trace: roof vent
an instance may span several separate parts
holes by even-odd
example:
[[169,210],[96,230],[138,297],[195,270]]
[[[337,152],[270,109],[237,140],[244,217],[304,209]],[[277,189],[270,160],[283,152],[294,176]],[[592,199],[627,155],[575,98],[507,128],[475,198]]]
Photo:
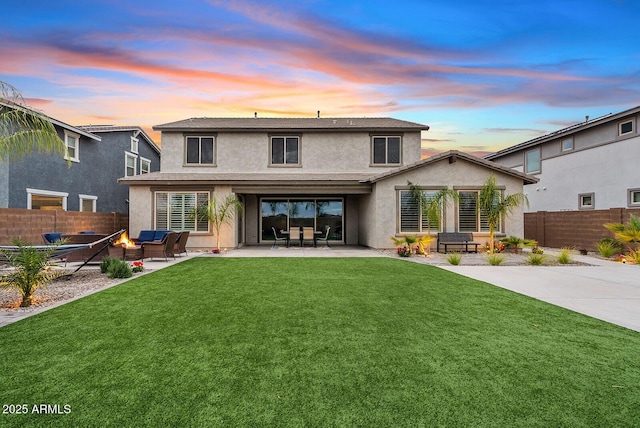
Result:
[[585,118],[585,122],[588,122],[589,120],[589,115],[586,115]]
[[257,112],[254,112],[254,118],[257,118],[258,116]]
[[317,113],[317,118],[320,118],[320,110],[318,110]]

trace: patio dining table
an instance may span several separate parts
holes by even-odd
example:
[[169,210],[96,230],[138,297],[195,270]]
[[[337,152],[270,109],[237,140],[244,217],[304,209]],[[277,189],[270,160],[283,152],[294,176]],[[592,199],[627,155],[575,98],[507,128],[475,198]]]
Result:
[[[296,238],[295,228],[288,230],[280,230],[280,232],[283,236],[288,237],[289,237],[289,243],[291,239],[299,239],[300,245],[302,248],[303,244],[303,227],[299,228],[299,234]],[[313,246],[317,248],[317,238],[321,236],[323,232],[314,230],[313,242]],[[291,230],[294,230],[293,234],[290,234]]]

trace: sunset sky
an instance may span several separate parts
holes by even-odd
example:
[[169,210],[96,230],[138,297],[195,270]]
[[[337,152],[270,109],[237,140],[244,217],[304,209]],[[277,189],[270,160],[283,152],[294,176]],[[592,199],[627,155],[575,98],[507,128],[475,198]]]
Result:
[[540,0],[334,1],[304,0],[290,1],[212,0],[106,1],[77,0],[41,1],[3,1],[0,16],[0,78],[21,90],[29,105],[72,125],[95,124],[140,125],[159,142],[159,135],[151,130],[151,126],[192,117],[250,117],[256,112],[262,117],[314,117],[319,109],[323,117],[393,117],[429,125],[432,129],[422,135],[425,155],[455,149],[477,154],[494,151],[591,118],[640,105],[640,0]]

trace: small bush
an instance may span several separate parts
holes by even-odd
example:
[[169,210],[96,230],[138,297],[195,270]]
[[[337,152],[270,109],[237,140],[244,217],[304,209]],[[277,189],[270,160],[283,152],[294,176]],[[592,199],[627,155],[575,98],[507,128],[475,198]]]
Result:
[[121,261],[120,259],[113,257],[108,256],[104,257],[100,263],[100,269],[101,273],[107,273],[109,269],[109,267],[113,264]]
[[571,260],[572,249],[568,248],[562,248],[558,257],[558,263],[563,264],[568,264]]
[[487,259],[490,265],[494,266],[498,266],[499,265],[504,261],[504,257],[496,254],[491,254],[493,255],[489,255]]
[[622,251],[622,244],[618,241],[614,239],[608,238],[603,238],[598,242],[597,247],[598,251],[602,257],[609,258]]
[[107,277],[112,278],[128,278],[132,276],[133,272],[130,266],[124,261],[116,259],[109,265],[107,272]]
[[461,261],[462,257],[463,256],[459,253],[453,252],[455,253],[450,253],[447,257],[447,261],[452,265],[459,265]]
[[526,262],[530,265],[536,265],[534,266],[542,265],[546,257],[542,254],[536,253],[531,253],[526,260]]
[[532,249],[532,254],[542,255],[544,252],[544,251],[541,247],[535,246]]
[[625,260],[627,263],[640,264],[640,250],[636,251],[634,250],[630,250],[628,254],[625,256]]

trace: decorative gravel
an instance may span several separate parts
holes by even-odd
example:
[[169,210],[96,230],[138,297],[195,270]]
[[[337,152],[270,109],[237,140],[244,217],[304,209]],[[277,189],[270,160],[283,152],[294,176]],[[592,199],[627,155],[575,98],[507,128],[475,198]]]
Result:
[[58,302],[70,300],[90,293],[119,283],[123,281],[122,279],[110,279],[98,270],[92,269],[78,272],[67,278],[65,277],[59,278],[51,282],[44,288],[40,288],[34,293],[35,300],[31,307],[24,308],[19,308],[20,298],[18,291],[9,289],[0,288],[0,311],[32,311],[42,307],[50,306]]

